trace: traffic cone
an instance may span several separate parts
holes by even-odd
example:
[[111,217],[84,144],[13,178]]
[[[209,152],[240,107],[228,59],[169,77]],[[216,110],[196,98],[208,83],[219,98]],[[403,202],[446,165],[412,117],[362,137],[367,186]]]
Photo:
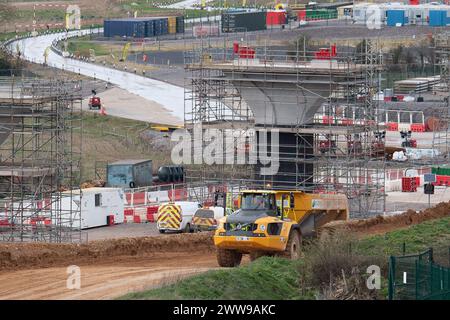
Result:
[[106,111],[103,105],[102,105],[100,110],[100,114],[104,116],[106,116]]

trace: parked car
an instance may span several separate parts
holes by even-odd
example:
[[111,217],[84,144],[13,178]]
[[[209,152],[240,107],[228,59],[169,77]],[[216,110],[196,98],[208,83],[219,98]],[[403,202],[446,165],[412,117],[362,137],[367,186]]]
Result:
[[192,220],[192,224],[195,231],[206,231],[215,230],[217,227],[219,219],[225,216],[225,211],[223,207],[206,207],[204,208],[200,208],[196,211]]

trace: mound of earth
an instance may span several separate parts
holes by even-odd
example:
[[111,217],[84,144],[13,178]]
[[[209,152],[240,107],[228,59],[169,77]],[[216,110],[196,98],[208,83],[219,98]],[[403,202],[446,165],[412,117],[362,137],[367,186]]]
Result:
[[197,252],[201,251],[205,252],[214,250],[214,245],[212,239],[212,233],[199,233],[195,234],[182,234],[151,237],[127,238],[94,241],[83,244],[28,243],[0,243],[0,270],[39,266],[40,267],[81,263],[100,262],[111,260],[115,260],[125,256],[150,256],[163,253],[192,252]]

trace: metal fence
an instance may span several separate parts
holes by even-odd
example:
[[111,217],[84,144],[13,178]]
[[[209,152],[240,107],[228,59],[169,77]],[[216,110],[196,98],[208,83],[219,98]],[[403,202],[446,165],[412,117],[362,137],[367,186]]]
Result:
[[450,300],[450,268],[444,267],[435,263],[433,259],[433,249],[431,248],[422,253],[414,255],[394,256],[390,256],[389,267],[389,300]]

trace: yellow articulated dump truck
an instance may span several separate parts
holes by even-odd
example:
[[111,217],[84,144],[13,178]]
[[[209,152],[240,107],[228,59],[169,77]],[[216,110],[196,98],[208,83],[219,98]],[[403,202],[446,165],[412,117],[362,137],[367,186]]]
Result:
[[250,254],[251,261],[263,255],[278,255],[293,259],[299,258],[302,238],[315,236],[320,227],[329,222],[339,220],[347,220],[349,215],[348,201],[345,195],[339,194],[312,194],[299,191],[286,191],[248,190],[240,193],[239,198],[239,209],[232,214],[221,219],[214,235],[214,242],[217,249],[217,256],[218,264],[223,267],[234,267],[239,265],[243,254]]

